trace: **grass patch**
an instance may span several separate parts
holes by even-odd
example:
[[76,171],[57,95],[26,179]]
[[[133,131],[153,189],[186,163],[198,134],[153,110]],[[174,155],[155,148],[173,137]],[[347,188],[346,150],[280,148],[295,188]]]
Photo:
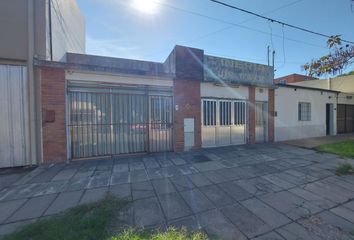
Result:
[[178,230],[174,228],[169,228],[167,231],[163,232],[156,232],[138,231],[133,229],[129,229],[125,231],[119,235],[115,237],[110,238],[110,240],[206,240],[208,239],[206,235],[202,233],[198,232],[194,232],[190,233],[185,229],[183,228],[179,230]]
[[127,205],[127,202],[116,199],[112,197],[108,197],[98,202],[80,206],[70,209],[59,215],[27,225],[23,228],[14,233],[4,237],[4,240],[78,240],[85,239],[89,240],[108,239],[108,229],[112,220],[115,219],[116,213]]
[[29,224],[15,232],[3,238],[3,240],[204,240],[208,239],[204,234],[197,232],[189,232],[183,228],[179,230],[170,227],[167,231],[148,230],[136,230],[132,228],[123,229],[126,223],[119,219],[129,202],[119,200],[108,195],[106,198],[98,202],[90,204],[78,206],[68,210],[59,215],[55,216]]
[[342,142],[338,143],[330,144],[323,145],[318,147],[317,150],[324,152],[336,154],[343,157],[354,158],[354,140],[351,140]]
[[352,165],[348,163],[343,163],[345,164],[342,164],[338,167],[336,171],[336,175],[340,176],[341,175],[348,175],[353,173],[353,167]]

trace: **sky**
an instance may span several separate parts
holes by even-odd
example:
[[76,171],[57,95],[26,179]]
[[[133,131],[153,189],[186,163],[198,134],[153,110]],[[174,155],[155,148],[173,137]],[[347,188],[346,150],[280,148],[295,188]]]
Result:
[[[86,50],[87,54],[144,60],[160,62],[164,62],[175,45],[181,45],[203,49],[205,54],[264,64],[267,64],[267,46],[275,50],[275,78],[294,73],[305,74],[301,67],[304,63],[328,53],[326,45],[326,38],[299,31],[221,6],[208,0],[77,0],[82,13],[86,20]],[[344,39],[354,42],[354,9],[352,10],[350,0],[221,0],[221,1],[288,23],[328,35],[340,35]],[[144,5],[144,1],[152,1],[155,5],[153,11],[149,11],[149,7]]]

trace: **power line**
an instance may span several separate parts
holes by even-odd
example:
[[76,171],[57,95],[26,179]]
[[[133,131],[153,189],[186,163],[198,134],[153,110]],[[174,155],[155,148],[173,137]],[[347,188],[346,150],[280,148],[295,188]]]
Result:
[[[236,23],[217,18],[210,16],[197,12],[178,7],[168,4],[160,2],[156,2],[156,4],[158,4],[162,6],[167,7],[176,11],[184,12],[193,15],[201,17],[229,25],[230,26],[228,26],[206,34],[196,38],[192,40],[186,41],[182,44],[187,44],[191,42],[199,41],[208,37],[215,34],[228,30],[234,27],[236,27],[263,34],[268,36],[269,32],[264,31],[254,28],[249,27],[240,24],[245,23],[253,19],[255,19],[255,17],[250,18],[240,22],[241,23]],[[292,38],[284,37],[286,40],[307,45],[324,49],[327,49],[327,47],[322,46],[315,44]],[[278,10],[288,7],[304,0],[298,0],[279,7],[275,9],[265,13],[263,14],[267,14],[272,13]],[[273,37],[275,37],[283,39],[283,36],[275,34],[273,34]],[[146,56],[150,56],[154,54],[147,54],[149,55],[144,55]],[[163,52],[162,50],[158,53]],[[166,51],[168,50],[167,48]]]
[[[273,23],[277,23],[282,25],[312,34],[328,38],[331,38],[332,36],[317,32],[304,28],[300,27],[290,24],[274,19],[264,16],[248,10],[240,8],[236,6],[229,4],[216,0],[208,0],[210,1],[226,7],[234,9],[257,17],[260,18],[267,20]],[[354,42],[342,39],[340,40],[343,42],[354,44]]]

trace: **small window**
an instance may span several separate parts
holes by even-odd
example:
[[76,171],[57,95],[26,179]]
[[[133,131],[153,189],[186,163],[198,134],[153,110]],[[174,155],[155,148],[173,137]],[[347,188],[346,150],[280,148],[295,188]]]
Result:
[[231,125],[231,102],[227,101],[222,101],[220,102],[219,103],[219,109],[220,121],[220,125],[223,126]]
[[298,120],[301,121],[311,121],[311,103],[305,102],[300,102],[298,105]]
[[246,103],[244,102],[234,102],[234,125],[244,125],[246,121]]
[[206,126],[215,126],[216,124],[216,101],[212,101],[204,100],[203,103],[203,125]]

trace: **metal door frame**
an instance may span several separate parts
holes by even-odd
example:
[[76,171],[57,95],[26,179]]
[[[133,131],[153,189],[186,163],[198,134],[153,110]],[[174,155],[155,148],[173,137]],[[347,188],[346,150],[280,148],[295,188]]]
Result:
[[[255,104],[255,132],[256,132],[255,136],[255,140],[257,143],[268,142],[268,106],[269,108],[268,103],[267,101],[256,101]],[[257,139],[257,104],[261,104],[262,108],[263,126],[263,140],[261,140]],[[259,124],[258,126],[260,126]]]

